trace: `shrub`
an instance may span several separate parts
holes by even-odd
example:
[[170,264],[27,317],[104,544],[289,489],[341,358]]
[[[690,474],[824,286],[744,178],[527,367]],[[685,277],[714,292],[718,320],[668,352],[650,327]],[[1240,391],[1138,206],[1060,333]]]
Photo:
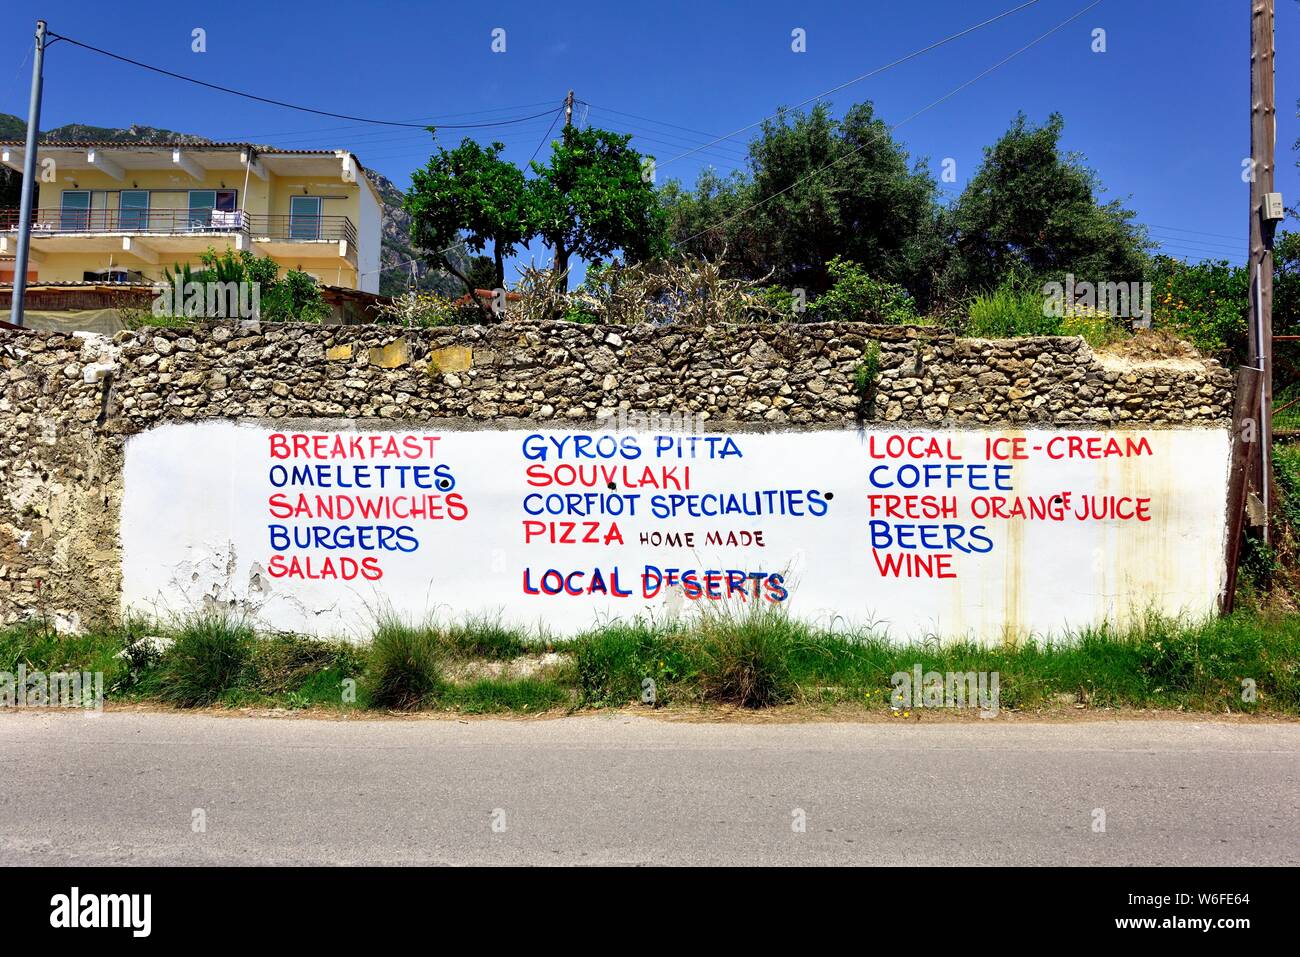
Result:
[[160,315],[154,315],[152,309],[144,307],[121,307],[116,310],[118,318],[122,323],[124,328],[132,331],[149,328],[175,328],[188,327],[192,321],[181,315],[172,315],[168,313]]
[[235,619],[220,614],[208,613],[196,617],[182,624],[173,643],[162,656],[157,677],[156,691],[159,698],[180,707],[199,707],[211,704],[239,682],[249,662],[255,635],[249,626]]
[[570,692],[555,680],[542,677],[527,677],[516,679],[482,679],[448,690],[448,702],[461,711],[471,714],[505,711],[528,711],[536,713],[567,705],[570,701]]
[[792,290],[776,285],[759,288],[754,294],[755,318],[773,321],[799,321],[807,310],[807,304],[796,299]]
[[1240,361],[1245,359],[1246,317],[1249,306],[1249,276],[1245,268],[1232,266],[1225,261],[1190,264],[1165,256],[1158,256],[1153,259],[1147,278],[1152,284],[1152,327],[1169,329],[1207,353],[1220,353],[1228,349],[1235,350]]
[[371,683],[371,699],[375,706],[399,710],[414,710],[427,703],[441,691],[444,685],[441,666],[442,650],[437,632],[428,626],[411,626],[395,620],[381,621],[374,635],[370,651]]
[[654,682],[654,704],[662,705],[678,697],[691,697],[700,669],[700,653],[698,645],[687,632],[671,627],[656,626],[642,620],[610,624],[579,636],[572,643],[581,701],[586,705],[620,705],[642,700],[646,678]]
[[759,282],[725,277],[728,267],[724,256],[714,260],[686,256],[668,260],[653,260],[631,264],[616,261],[588,269],[582,288],[569,298],[606,323],[631,325],[639,323],[704,325],[712,323],[743,323],[753,318],[772,319],[787,318],[775,310]]
[[968,319],[961,331],[963,335],[974,338],[1001,339],[1028,336],[1046,336],[1060,334],[1061,318],[1044,315],[1044,297],[1040,290],[1028,288],[1016,280],[1006,280],[994,292],[978,294],[970,303]]
[[435,292],[413,290],[394,297],[391,302],[377,307],[381,322],[416,328],[428,328],[470,323],[481,321],[481,313],[471,305],[467,308],[456,304],[454,300]]
[[855,391],[863,400],[869,400],[873,398],[880,370],[880,347],[878,342],[871,341],[864,350],[862,361],[854,370],[854,385]]
[[600,321],[599,317],[595,313],[585,306],[580,306],[570,305],[564,315],[564,321],[572,322],[582,324],[595,324]]
[[517,301],[509,303],[508,318],[529,322],[555,321],[565,316],[570,306],[570,298],[562,287],[567,281],[568,272],[557,273],[550,269],[538,268],[532,264],[520,270],[520,278],[514,290],[519,296]]
[[834,281],[832,287],[809,304],[809,312],[816,321],[870,321],[891,324],[917,323],[919,318],[914,300],[903,286],[873,278],[857,263],[836,256],[827,263],[827,271]]
[[1079,305],[1066,307],[1064,316],[1060,318],[1057,334],[1064,336],[1079,336],[1093,346],[1103,346],[1131,337],[1131,332],[1124,321],[1119,320],[1102,310]]
[[639,624],[607,626],[581,635],[572,642],[580,690],[584,703],[593,705],[624,704],[639,698],[643,679],[650,676],[653,647],[658,637],[654,629]]

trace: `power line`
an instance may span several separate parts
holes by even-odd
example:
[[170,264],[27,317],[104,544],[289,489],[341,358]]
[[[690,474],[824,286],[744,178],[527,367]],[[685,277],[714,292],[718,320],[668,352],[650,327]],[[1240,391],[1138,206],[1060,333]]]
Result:
[[21,91],[20,78],[32,52],[31,47],[26,47],[14,76],[12,83],[15,89],[15,95]]
[[535,160],[542,147],[548,140],[560,116],[564,109],[564,105],[556,109],[556,110],[549,127],[530,158],[529,165]]
[[1157,228],[1171,230],[1178,232],[1182,232],[1193,233],[1199,235],[1216,237],[1226,239],[1230,239],[1238,242],[1242,242],[1242,237],[1227,234],[1223,234],[1186,229],[1168,226],[1162,226],[1158,224],[1151,224],[1153,228]]
[[[694,141],[682,136],[655,129],[649,129],[614,119],[612,125],[617,131],[627,133],[642,140],[657,143],[677,149],[685,145],[696,145]],[[731,148],[705,146],[701,148],[711,156],[716,156],[736,164],[745,164],[749,158],[747,150]]]
[[[439,116],[447,118],[455,118],[501,112],[511,112],[524,109],[529,109],[550,104],[553,100],[545,100],[488,109],[409,118],[407,122],[413,123],[423,121],[435,126],[439,125]],[[245,141],[249,138],[294,136],[302,134],[309,135],[353,129],[367,124],[352,123],[335,126],[307,129],[275,131],[224,137],[227,141]]]
[[[428,124],[371,118],[316,109],[256,95],[205,81],[158,67],[81,42],[72,38],[50,32],[49,36],[54,40],[61,40],[113,59],[167,76],[221,92],[251,100],[296,111],[367,124],[427,129]],[[509,125],[547,115],[548,110],[534,115],[486,123],[466,124],[443,124],[442,129],[470,129]]]
[[[1005,64],[1060,30],[1100,4],[1104,0],[1094,0],[1069,17],[998,62],[888,128],[890,134],[903,125],[946,101],[998,69]],[[847,153],[768,196],[709,227],[673,244],[674,248],[679,247],[746,214],[849,158],[867,146],[873,133],[877,132],[879,128],[873,128],[866,139]]]
[[[723,166],[729,169],[740,169],[747,163],[747,159],[720,153],[710,153],[700,158],[705,162]],[[625,133],[634,139],[643,143],[658,144],[676,149],[680,147],[680,143],[675,143],[629,129],[620,129],[615,131]]]
[[[844,89],[861,81],[877,75],[965,36],[1006,17],[1036,4],[1041,0],[1026,0],[1026,1],[993,17],[939,40],[832,88],[810,97],[787,109],[794,110]],[[781,117],[787,110],[783,110],[717,138],[705,146],[681,154],[658,165],[662,167],[691,155],[700,150],[759,126],[769,120]]]
[[[686,127],[623,111],[591,104],[587,101],[581,101],[587,106],[604,112],[626,117],[684,132],[716,142],[721,139],[715,134]],[[736,158],[743,158],[747,156],[747,151],[745,147],[729,145],[725,147],[715,147],[718,151],[731,150],[740,155]],[[695,138],[679,137],[673,137],[689,144],[696,142]],[[634,125],[625,123],[621,125],[636,129]],[[670,135],[659,131],[649,130],[666,136]],[[704,149],[711,145],[706,142]]]

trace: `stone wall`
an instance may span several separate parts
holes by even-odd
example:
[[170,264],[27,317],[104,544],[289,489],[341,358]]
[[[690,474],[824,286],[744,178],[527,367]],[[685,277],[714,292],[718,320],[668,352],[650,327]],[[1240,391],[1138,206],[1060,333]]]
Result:
[[1192,357],[1136,361],[1096,354],[1080,339],[961,340],[936,330],[846,323],[695,328],[611,327],[561,323],[412,330],[373,326],[331,327],[243,323],[119,333],[113,340],[91,335],[0,331],[0,429],[5,437],[0,465],[0,615],[7,620],[38,613],[71,627],[116,613],[119,576],[118,522],[125,437],[164,422],[209,419],[356,419],[404,425],[442,419],[481,424],[518,420],[588,427],[621,412],[699,415],[710,428],[842,427],[862,422],[987,427],[1058,424],[1073,427],[1222,425],[1231,413],[1233,377],[1217,363]]

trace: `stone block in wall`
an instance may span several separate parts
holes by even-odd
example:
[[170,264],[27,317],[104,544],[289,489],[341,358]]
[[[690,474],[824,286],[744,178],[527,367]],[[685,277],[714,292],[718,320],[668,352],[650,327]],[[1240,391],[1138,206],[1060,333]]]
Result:
[[398,339],[384,346],[370,348],[368,352],[368,361],[371,366],[386,369],[397,369],[410,363],[410,351],[406,339]]
[[431,351],[429,357],[429,374],[461,372],[469,370],[473,365],[473,349],[468,346],[457,346],[453,345]]

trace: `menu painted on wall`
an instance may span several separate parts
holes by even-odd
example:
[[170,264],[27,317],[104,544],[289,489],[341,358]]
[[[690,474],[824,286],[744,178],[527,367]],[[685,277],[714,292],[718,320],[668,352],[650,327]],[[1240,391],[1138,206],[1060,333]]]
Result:
[[702,433],[472,429],[364,431],[328,427],[286,429],[217,422],[162,427],[129,440],[122,524],[125,605],[145,611],[177,611],[216,599],[269,626],[329,634],[363,634],[379,613],[450,618],[485,615],[563,635],[617,617],[685,615],[702,605],[736,609],[773,604],[820,623],[911,637],[932,634],[990,639],[1012,633],[1058,633],[1153,610],[1173,614],[1211,610],[1221,579],[1228,444],[1225,429],[1127,431],[847,430]]

